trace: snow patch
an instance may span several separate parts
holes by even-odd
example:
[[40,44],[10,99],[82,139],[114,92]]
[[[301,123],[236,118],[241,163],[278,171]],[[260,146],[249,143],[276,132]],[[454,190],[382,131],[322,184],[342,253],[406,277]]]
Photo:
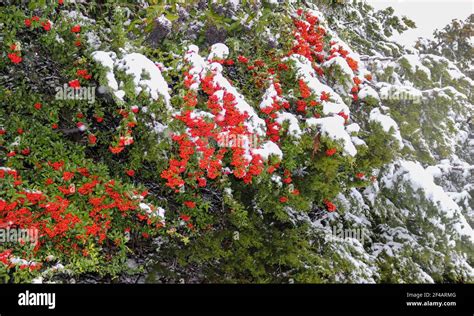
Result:
[[337,116],[331,116],[333,117],[319,118],[311,118],[306,120],[307,126],[317,126],[320,130],[323,135],[331,139],[336,140],[343,140],[343,149],[345,153],[351,156],[355,156],[357,154],[357,150],[352,142],[351,138],[344,126],[345,122],[344,118]]
[[393,128],[393,134],[394,136],[397,140],[401,148],[403,148],[404,147],[403,140],[400,133],[398,125],[390,116],[382,114],[379,108],[374,108],[370,113],[370,121],[376,122],[380,123],[380,124],[385,132],[390,133]]
[[135,86],[135,91],[138,95],[143,89],[147,92],[153,100],[158,100],[159,97],[162,97],[168,110],[171,110],[170,99],[171,99],[168,86],[161,73],[160,69],[149,59],[145,56],[139,53],[133,53],[124,55],[120,60],[114,52],[96,51],[92,53],[93,59],[107,69],[106,79],[109,87],[120,101],[124,101],[125,92],[123,90],[119,90],[119,86],[114,74],[114,66],[123,71],[127,74],[132,76]]

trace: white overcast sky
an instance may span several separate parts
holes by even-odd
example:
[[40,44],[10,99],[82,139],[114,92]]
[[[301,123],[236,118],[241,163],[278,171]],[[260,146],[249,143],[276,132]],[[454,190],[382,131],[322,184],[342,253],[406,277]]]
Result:
[[416,23],[417,28],[406,31],[400,35],[396,34],[393,38],[405,45],[412,46],[418,37],[432,38],[432,35],[435,29],[442,29],[454,19],[460,19],[465,20],[468,16],[474,12],[474,0],[364,0],[378,10],[391,6],[395,9],[395,14],[402,16],[406,16]]

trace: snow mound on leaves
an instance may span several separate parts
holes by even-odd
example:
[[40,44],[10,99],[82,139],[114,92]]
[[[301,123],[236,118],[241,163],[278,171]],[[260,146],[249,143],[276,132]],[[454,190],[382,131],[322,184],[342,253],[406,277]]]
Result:
[[137,53],[125,54],[124,57],[116,62],[119,69],[124,70],[127,74],[132,76],[135,84],[135,91],[138,95],[143,89],[147,92],[153,100],[157,100],[160,96],[164,98],[165,103],[168,108],[170,108],[170,100],[171,98],[168,91],[168,86],[162,75],[160,70],[156,64],[142,54]]
[[354,73],[350,67],[345,59],[339,56],[337,56],[323,63],[322,66],[324,68],[328,68],[337,67],[341,70],[344,75],[351,79],[354,77]]
[[465,75],[453,62],[448,59],[447,58],[431,54],[421,54],[420,57],[425,63],[432,67],[434,63],[439,64],[444,64],[446,68],[445,69],[451,79],[458,80],[465,80],[469,82],[472,87],[474,85],[474,81]]
[[123,90],[119,90],[119,86],[114,74],[113,70],[114,70],[115,61],[117,58],[116,54],[113,52],[97,51],[92,54],[92,58],[97,62],[107,69],[106,78],[108,87],[111,89],[114,94],[119,100],[123,101],[123,97],[125,96],[125,92]]
[[376,100],[380,100],[380,98],[377,92],[372,87],[368,86],[365,86],[359,91],[358,95],[359,99],[364,100],[370,97]]
[[92,58],[107,69],[106,77],[108,86],[111,89],[119,101],[124,101],[125,92],[123,90],[119,90],[119,85],[114,74],[114,68],[122,70],[127,74],[132,76],[135,86],[135,91],[138,95],[142,91],[146,91],[153,100],[158,100],[161,96],[164,100],[165,104],[168,109],[171,109],[170,102],[171,97],[170,97],[168,85],[162,75],[160,70],[156,64],[145,56],[139,53],[135,53],[125,54],[120,60],[114,52],[96,51],[92,53]]
[[281,111],[283,112],[278,112],[277,115],[276,122],[281,125],[285,124],[284,123],[284,122],[288,122],[288,133],[296,138],[300,138],[302,133],[297,117],[293,114],[288,112],[285,112]]
[[290,58],[295,64],[297,72],[297,76],[301,79],[303,79],[308,86],[317,96],[321,96],[322,92],[329,93],[330,97],[330,100],[324,101],[323,104],[323,111],[324,115],[336,114],[342,112],[346,114],[350,113],[349,109],[340,96],[330,87],[320,82],[315,71],[312,66],[310,61],[305,57],[297,54],[293,54]]
[[416,71],[420,71],[424,73],[425,73],[428,78],[431,78],[431,73],[430,69],[422,64],[420,56],[413,54],[408,54],[399,58],[399,61],[404,60],[407,62],[409,66],[412,73],[416,73]]
[[345,153],[351,156],[355,156],[357,154],[357,150],[352,142],[351,138],[348,132],[345,128],[345,120],[340,116],[331,116],[333,117],[319,118],[309,118],[306,122],[309,127],[314,126],[318,127],[323,135],[330,138],[334,140],[343,140],[343,149]]
[[263,160],[268,160],[268,159],[271,155],[275,155],[281,159],[283,158],[283,154],[280,148],[275,143],[271,141],[266,141],[261,148],[255,149],[252,152],[261,156]]
[[459,205],[455,203],[451,197],[444,191],[442,187],[435,184],[433,176],[431,172],[427,170],[418,162],[403,160],[401,160],[389,166],[389,170],[384,176],[381,181],[385,187],[390,189],[394,187],[396,182],[401,181],[411,186],[415,192],[421,191],[424,195],[424,197],[430,201],[444,214],[449,218],[457,218],[458,219],[453,225],[456,232],[461,236],[467,236],[471,242],[474,242],[474,232],[473,230],[462,213]]
[[228,47],[224,44],[220,43],[217,43],[213,45],[212,44],[210,53],[206,60],[210,61],[213,60],[215,58],[223,59],[227,57],[229,55],[229,51]]
[[379,123],[382,127],[385,132],[390,133],[392,130],[394,136],[397,140],[399,144],[399,145],[402,149],[404,147],[403,140],[401,136],[398,124],[389,116],[381,113],[380,109],[378,108],[374,108],[370,113],[370,121]]

